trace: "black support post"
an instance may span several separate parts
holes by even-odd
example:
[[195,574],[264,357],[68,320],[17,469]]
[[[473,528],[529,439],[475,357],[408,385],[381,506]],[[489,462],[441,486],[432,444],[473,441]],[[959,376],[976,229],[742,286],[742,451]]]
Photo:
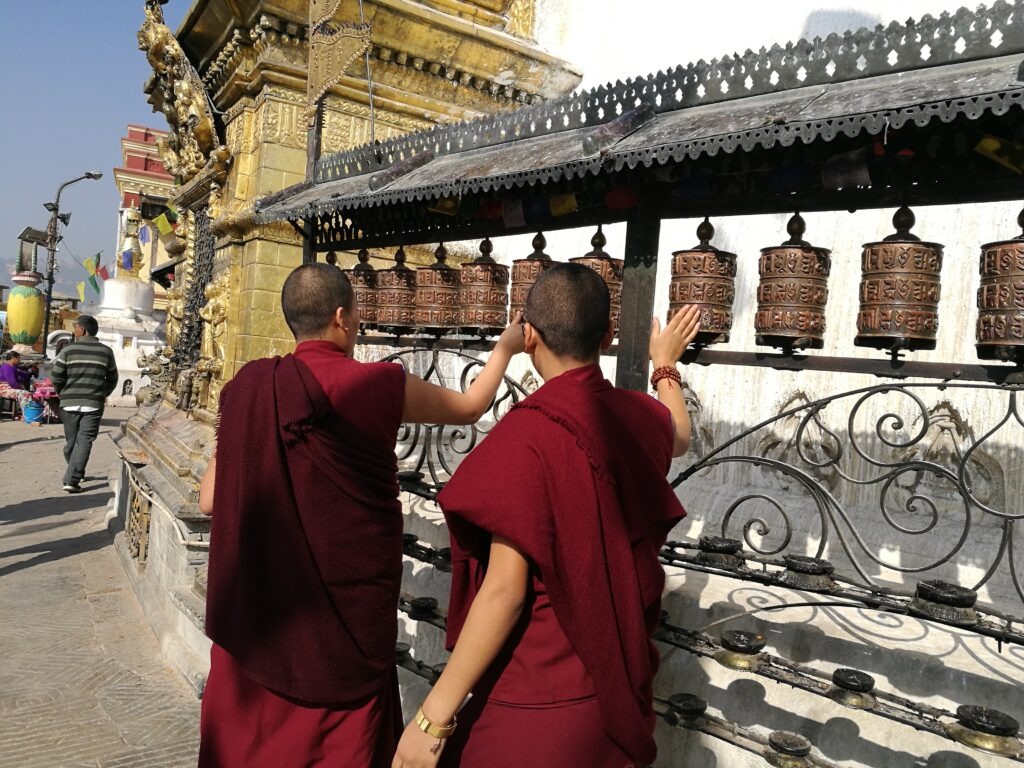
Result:
[[616,386],[641,391],[646,388],[648,376],[648,347],[654,307],[658,251],[661,222],[657,207],[645,200],[627,221],[625,252],[616,378]]

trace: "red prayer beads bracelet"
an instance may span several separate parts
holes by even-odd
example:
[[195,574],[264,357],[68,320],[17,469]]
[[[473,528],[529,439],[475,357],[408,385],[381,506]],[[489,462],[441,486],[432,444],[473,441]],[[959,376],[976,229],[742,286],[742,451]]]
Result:
[[669,379],[675,382],[681,387],[682,383],[681,376],[675,366],[663,366],[655,369],[651,376],[650,382],[653,391],[657,392],[657,384],[664,379]]

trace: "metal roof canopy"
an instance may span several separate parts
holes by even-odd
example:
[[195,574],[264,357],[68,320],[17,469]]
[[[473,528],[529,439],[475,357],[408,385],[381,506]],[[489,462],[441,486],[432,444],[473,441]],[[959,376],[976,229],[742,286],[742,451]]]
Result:
[[[1009,200],[1024,197],[1024,180],[1012,155],[1024,140],[1024,0],[998,0],[991,6],[793,43],[670,70],[481,119],[434,128],[324,157],[317,163],[315,177],[256,202],[257,222],[288,220],[313,241],[311,251],[352,250],[553,230],[627,221],[618,385],[643,388],[660,224],[664,218]],[[548,202],[560,194],[570,201],[555,214]]]
[[[478,217],[480,200],[525,200],[562,193],[586,193],[624,187],[649,200],[661,218],[688,216],[1014,199],[1021,196],[1021,175],[972,150],[986,133],[1017,142],[1024,123],[1024,2],[999,0],[991,7],[813,40],[684,67],[482,119],[435,128],[328,156],[318,162],[315,179],[266,197],[256,204],[258,221],[289,220],[313,223],[316,251],[397,245],[606,223],[628,219],[637,202],[615,206],[593,201],[560,218],[527,205],[527,221]],[[864,151],[877,140],[882,154],[866,156]],[[438,200],[457,210],[438,213]]]

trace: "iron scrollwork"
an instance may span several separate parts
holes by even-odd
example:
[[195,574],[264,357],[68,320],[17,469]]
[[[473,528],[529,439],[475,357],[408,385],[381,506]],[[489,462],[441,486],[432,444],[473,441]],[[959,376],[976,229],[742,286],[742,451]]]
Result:
[[[1018,521],[1024,519],[1020,501],[1003,492],[1002,469],[988,451],[1004,430],[1024,429],[1018,394],[1024,387],[939,382],[878,384],[814,400],[792,400],[778,413],[720,444],[674,478],[673,486],[734,464],[759,469],[726,506],[720,520],[720,536],[739,538],[752,559],[763,559],[782,554],[831,559],[852,570],[851,580],[870,589],[889,590],[894,579],[887,571],[905,576],[940,571],[946,579],[954,566],[968,565],[977,568],[981,576],[955,579],[975,592],[999,580],[1024,603]],[[997,423],[978,437],[947,399],[929,408],[921,392],[980,391],[1003,403]],[[844,415],[846,435],[826,424],[826,417],[848,408]],[[917,545],[928,533],[939,538],[931,550]],[[1010,451],[1024,443],[1019,437],[1004,442]],[[890,396],[900,397],[902,408],[884,399]],[[791,435],[786,441],[777,437],[779,430]]]
[[210,227],[210,218],[208,212],[204,207],[194,214],[195,220],[195,251],[192,276],[186,290],[183,325],[172,359],[175,368],[180,369],[194,367],[199,359],[204,323],[200,316],[200,311],[207,300],[205,292],[212,276],[216,242]]
[[[456,469],[458,464],[490,431],[498,420],[513,406],[529,395],[536,382],[530,377],[519,383],[506,375],[482,419],[474,424],[463,426],[406,423],[401,426],[398,437],[399,480],[402,489],[432,500]],[[485,364],[484,360],[460,351],[435,349],[406,349],[386,355],[379,361],[399,363],[408,371],[429,382],[466,392]]]

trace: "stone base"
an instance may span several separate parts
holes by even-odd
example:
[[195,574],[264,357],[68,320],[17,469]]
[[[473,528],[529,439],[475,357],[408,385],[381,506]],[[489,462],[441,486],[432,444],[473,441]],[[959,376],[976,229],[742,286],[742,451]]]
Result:
[[[197,593],[196,584],[204,585],[209,543],[209,519],[197,511],[197,485],[207,459],[202,447],[212,445],[212,429],[187,418],[186,414],[161,401],[155,405],[141,408],[125,425],[123,434],[115,440],[123,456],[111,479],[115,492],[107,520],[129,581],[161,645],[164,659],[182,674],[200,697],[208,674],[210,642],[204,634],[205,593]],[[135,504],[145,511],[141,526]]]

